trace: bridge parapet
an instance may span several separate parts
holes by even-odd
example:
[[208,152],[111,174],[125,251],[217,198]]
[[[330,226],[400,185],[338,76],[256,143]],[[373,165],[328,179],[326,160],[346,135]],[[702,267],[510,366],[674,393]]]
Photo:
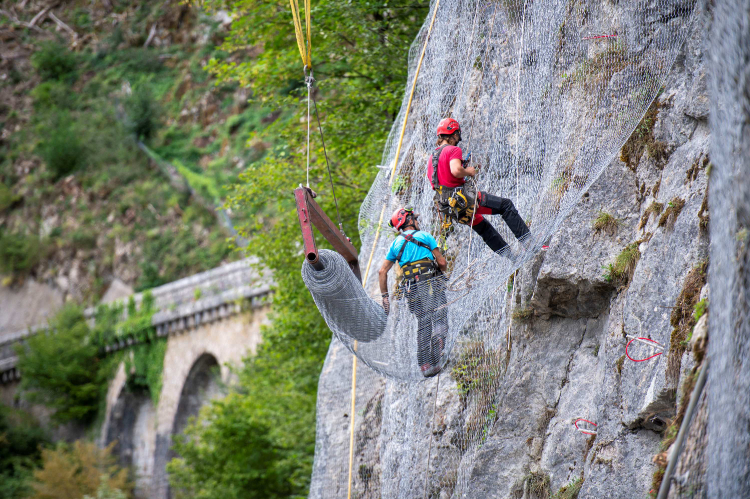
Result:
[[[231,263],[154,288],[151,291],[157,311],[152,318],[152,324],[156,329],[158,337],[163,337],[235,315],[245,307],[257,308],[269,302],[273,283],[270,273],[257,271],[257,258],[249,258]],[[46,330],[46,325],[38,325],[19,331],[4,334],[0,333],[0,385],[20,379],[21,374],[17,366],[16,345],[24,342],[31,336]],[[115,351],[136,344],[138,340],[131,338],[121,338],[118,342],[106,346],[106,352]],[[89,307],[85,312],[87,317],[93,321],[97,307]],[[131,295],[138,306],[143,300],[143,292]]]

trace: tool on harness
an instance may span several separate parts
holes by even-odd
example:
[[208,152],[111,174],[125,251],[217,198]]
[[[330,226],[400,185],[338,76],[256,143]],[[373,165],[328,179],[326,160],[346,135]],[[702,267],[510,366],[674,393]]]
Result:
[[402,265],[400,262],[406,247],[408,243],[413,243],[430,251],[430,247],[426,244],[414,238],[412,234],[401,234],[405,241],[396,257],[396,260],[401,268],[405,280],[409,281],[413,280],[418,281],[420,276],[427,275],[433,275],[437,273],[439,269],[435,261],[429,258],[425,258],[411,262]]
[[477,192],[473,180],[457,187],[449,187],[439,184],[438,179],[438,167],[440,154],[447,145],[442,145],[432,153],[432,164],[433,168],[432,177],[432,183],[435,194],[434,200],[436,208],[444,217],[442,230],[448,230],[454,221],[463,224],[470,224],[473,217],[476,203]]

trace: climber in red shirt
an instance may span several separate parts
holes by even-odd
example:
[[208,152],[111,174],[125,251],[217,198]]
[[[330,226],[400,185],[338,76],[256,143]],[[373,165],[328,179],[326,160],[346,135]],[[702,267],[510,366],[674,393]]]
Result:
[[462,150],[457,146],[461,139],[460,124],[453,118],[444,118],[439,124],[437,130],[438,142],[428,165],[427,175],[435,192],[435,202],[438,209],[445,217],[466,225],[471,224],[472,228],[495,253],[501,250],[508,245],[494,227],[482,215],[501,215],[517,239],[525,240],[530,231],[520,216],[511,200],[477,190],[473,182],[466,183],[466,177],[474,177],[478,170],[463,160]]

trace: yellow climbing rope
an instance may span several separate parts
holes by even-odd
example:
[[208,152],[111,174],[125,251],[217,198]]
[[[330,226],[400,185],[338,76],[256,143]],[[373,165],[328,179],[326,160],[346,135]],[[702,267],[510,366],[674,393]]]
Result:
[[[432,17],[418,63],[412,85],[397,148],[389,179],[389,186],[392,186],[395,171],[397,167],[406,127],[417,82],[428,43],[436,17],[440,2],[440,0],[437,0],[435,6]],[[363,280],[363,284],[366,283],[367,277],[369,273],[380,232],[382,228],[383,218],[387,206],[385,203],[381,212],[375,237]]]
[[294,24],[297,43],[305,69],[309,69],[312,67],[311,62],[311,37],[310,0],[304,0],[306,32],[306,45],[302,27],[298,0],[290,0],[290,2]]
[[[306,74],[311,68],[311,23],[310,0],[304,0],[305,18],[305,31],[303,31],[298,0],[290,0],[297,44]],[[410,93],[403,124],[391,173],[389,185],[392,184],[400,153],[411,106],[426,49],[435,20],[440,1],[437,0],[424,44],[416,70]],[[350,439],[348,479],[348,487],[347,498],[351,499],[352,489],[354,442],[355,414],[357,357],[353,355],[352,374],[351,407],[350,414]],[[362,283],[365,287],[369,275],[378,236],[382,227],[383,217],[387,206],[384,205],[380,217],[376,238],[366,268]],[[356,353],[357,343],[355,340],[354,347]]]

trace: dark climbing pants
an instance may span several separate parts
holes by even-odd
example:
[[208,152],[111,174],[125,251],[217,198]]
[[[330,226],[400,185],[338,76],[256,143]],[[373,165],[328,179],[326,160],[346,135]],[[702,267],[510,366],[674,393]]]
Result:
[[420,280],[410,280],[403,284],[410,312],[416,316],[418,324],[417,341],[417,359],[420,367],[427,365],[434,366],[439,364],[441,355],[446,341],[448,330],[448,324],[445,288],[445,277],[440,274],[431,277],[425,276],[419,276]]
[[497,231],[482,215],[501,215],[505,222],[518,240],[529,234],[529,229],[518,213],[514,205],[510,199],[492,195],[485,192],[478,192],[478,205],[472,228],[495,253],[508,245]]

